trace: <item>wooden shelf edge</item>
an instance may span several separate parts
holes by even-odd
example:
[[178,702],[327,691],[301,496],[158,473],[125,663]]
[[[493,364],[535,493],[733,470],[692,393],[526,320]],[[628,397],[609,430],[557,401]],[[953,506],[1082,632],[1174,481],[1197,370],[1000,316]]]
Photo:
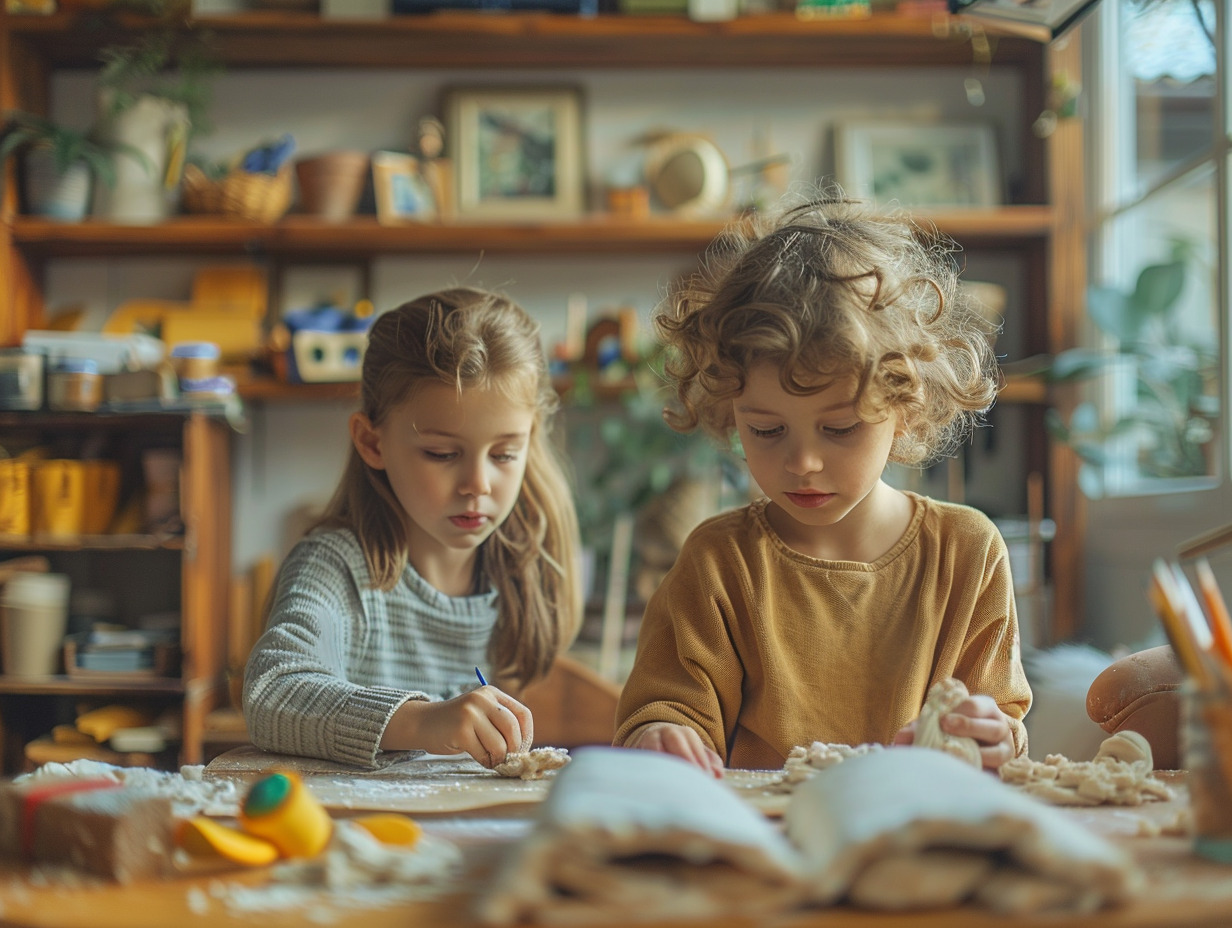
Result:
[[59,536],[0,534],[0,551],[70,551],[87,550],[110,551],[159,550],[185,550],[184,535],[161,536],[138,534]]
[[[325,19],[310,13],[265,11],[191,19],[184,27],[209,30],[214,51],[227,66],[402,67],[644,67],[778,67],[967,65],[971,62],[970,26],[957,17],[880,13],[868,18],[822,17],[803,19],[788,11],[744,16],[723,22],[695,22],[684,16],[575,15],[532,11],[458,11],[358,21]],[[61,12],[46,16],[7,16],[9,32],[60,67],[98,67],[94,52],[100,42],[118,41],[156,23],[152,19],[129,13]],[[1039,61],[1039,43],[1004,36],[993,44],[993,65]]]
[[72,695],[85,696],[134,695],[181,696],[185,690],[183,682],[177,678],[153,678],[141,681],[113,682],[75,679],[65,675],[46,677],[24,677],[0,675],[0,695]]
[[[181,216],[150,226],[115,225],[97,220],[69,223],[29,216],[14,217],[10,225],[14,242],[24,250],[48,257],[74,257],[218,253],[350,256],[389,254],[492,253],[527,254],[700,253],[725,226],[725,219],[693,220],[666,217],[637,222],[596,215],[572,221],[504,223],[460,222],[381,226],[372,217],[360,217],[345,223],[329,223],[295,215],[273,225],[206,216]],[[1027,240],[1044,240],[1053,227],[1053,208],[1039,205],[1015,205],[991,209],[915,211],[916,219],[935,226],[961,243],[1012,244]]]

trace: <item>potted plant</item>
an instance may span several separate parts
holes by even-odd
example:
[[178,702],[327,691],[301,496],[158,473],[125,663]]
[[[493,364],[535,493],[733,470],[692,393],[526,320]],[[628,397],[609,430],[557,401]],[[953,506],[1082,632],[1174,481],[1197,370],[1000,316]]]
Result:
[[115,182],[114,145],[99,138],[94,130],[80,130],[59,124],[45,117],[22,111],[10,112],[0,133],[0,162],[19,151],[25,151],[25,197],[27,210],[32,214],[70,221],[80,221],[88,210],[91,181],[96,178],[104,186]]
[[1076,405],[1067,421],[1056,409],[1047,410],[1046,421],[1050,434],[1071,447],[1083,461],[1078,480],[1084,493],[1097,499],[1115,485],[1131,487],[1143,478],[1205,477],[1209,472],[1208,451],[1219,409],[1217,392],[1218,354],[1215,333],[1189,331],[1182,323],[1181,300],[1189,270],[1197,258],[1191,242],[1173,240],[1169,260],[1143,266],[1131,292],[1097,285],[1088,289],[1088,313],[1095,326],[1106,337],[1107,348],[1075,348],[1056,355],[1047,373],[1053,383],[1078,382],[1102,376],[1108,398],[1101,407],[1089,401]]
[[600,372],[581,369],[572,374],[572,386],[566,397],[568,450],[579,483],[577,506],[584,547],[590,551],[600,571],[610,556],[614,525],[621,515],[635,518],[633,588],[638,597],[645,600],[673,563],[681,543],[696,524],[747,493],[747,474],[739,457],[699,429],[684,434],[674,430],[663,420],[663,409],[672,400],[663,377],[664,348],[657,344],[643,348],[636,362],[615,361],[624,376],[615,378],[628,385],[615,400],[602,401],[596,388]]
[[149,169],[133,159],[118,159],[114,190],[99,200],[96,211],[120,222],[160,222],[176,207],[182,170],[191,138],[209,130],[207,114],[211,96],[210,82],[216,67],[205,51],[205,39],[198,33],[181,34],[170,28],[144,31],[133,43],[106,46],[98,52],[102,67],[99,76],[100,128],[105,137],[142,152]]

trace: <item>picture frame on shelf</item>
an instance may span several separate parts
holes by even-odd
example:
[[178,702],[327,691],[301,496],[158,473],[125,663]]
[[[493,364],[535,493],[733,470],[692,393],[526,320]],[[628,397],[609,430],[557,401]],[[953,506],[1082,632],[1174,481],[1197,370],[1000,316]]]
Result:
[[584,159],[581,91],[574,86],[547,87],[480,87],[454,88],[447,94],[448,136],[451,143],[457,215],[464,217],[507,220],[576,218],[584,212]]
[[995,129],[991,123],[975,121],[930,123],[879,121],[850,121],[835,126],[835,164],[837,178],[851,196],[872,199],[882,205],[893,203],[905,207],[932,208],[992,208],[1003,204],[1001,169]]
[[438,206],[432,191],[420,173],[418,160],[410,154],[390,151],[377,151],[372,156],[372,169],[378,221],[382,225],[394,225],[410,222],[434,221],[438,214]]

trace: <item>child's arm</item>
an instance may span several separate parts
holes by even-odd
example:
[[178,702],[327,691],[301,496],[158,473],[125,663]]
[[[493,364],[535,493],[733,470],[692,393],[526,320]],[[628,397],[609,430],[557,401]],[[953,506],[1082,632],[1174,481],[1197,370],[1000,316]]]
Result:
[[725,598],[724,583],[731,580],[730,556],[724,561],[711,540],[696,533],[687,540],[674,566],[649,600],[642,619],[634,667],[624,685],[617,711],[615,745],[649,748],[675,754],[709,771],[721,770],[742,704],[743,664],[733,648],[731,631],[726,624],[727,618],[740,612]]
[[665,722],[649,723],[636,730],[625,741],[625,747],[664,752],[680,757],[719,778],[723,775],[724,765],[722,760],[714,750],[704,743],[698,733],[688,726]]
[[1007,549],[1000,534],[990,522],[985,524],[987,550],[964,560],[975,569],[969,577],[956,577],[956,583],[978,589],[951,675],[963,681],[972,695],[941,719],[941,727],[947,733],[972,737],[979,743],[984,767],[995,770],[1008,760],[1027,753],[1027,737],[1022,721],[1031,702],[1031,691],[1021,662],[1016,607]]
[[507,753],[529,750],[533,742],[533,718],[527,707],[491,684],[443,702],[408,701],[402,704],[389,720],[380,741],[381,750],[422,750],[436,754],[468,753],[484,766],[491,767],[503,761]]

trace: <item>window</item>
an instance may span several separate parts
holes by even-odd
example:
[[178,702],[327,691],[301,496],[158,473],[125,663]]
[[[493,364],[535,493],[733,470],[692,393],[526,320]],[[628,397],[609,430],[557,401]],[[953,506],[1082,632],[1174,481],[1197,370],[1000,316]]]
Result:
[[1226,254],[1228,146],[1225,114],[1219,109],[1228,76],[1215,18],[1226,15],[1228,0],[1106,0],[1093,22],[1098,50],[1087,59],[1093,63],[1095,92],[1089,100],[1090,189],[1093,209],[1091,287],[1088,293],[1089,330],[1084,403],[1070,422],[1072,445],[1085,439],[1083,489],[1091,496],[1125,496],[1198,489],[1215,484],[1221,478],[1222,408],[1227,393],[1221,375],[1227,313],[1220,257]]

